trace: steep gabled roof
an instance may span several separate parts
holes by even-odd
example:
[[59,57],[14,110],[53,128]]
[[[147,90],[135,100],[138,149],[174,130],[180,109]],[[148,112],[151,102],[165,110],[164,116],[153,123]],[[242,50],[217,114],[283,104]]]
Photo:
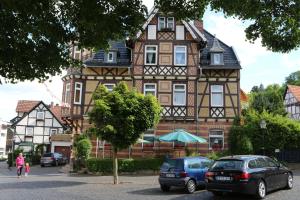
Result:
[[288,90],[291,92],[298,102],[300,102],[300,86],[292,85],[287,85]]
[[[199,40],[205,42],[206,42],[206,38],[205,38],[204,34],[201,33],[193,24],[194,23],[189,23],[183,20],[182,21],[182,22],[187,30],[189,31],[192,36],[195,40]],[[146,21],[145,22],[142,27],[142,30],[139,31],[138,32],[136,36],[136,38],[139,38],[141,35],[143,30],[145,30],[148,25],[155,16],[159,11],[157,8],[153,7],[150,12]]]
[[42,101],[25,100],[19,100],[17,104],[16,111],[17,112],[28,112],[39,103]]

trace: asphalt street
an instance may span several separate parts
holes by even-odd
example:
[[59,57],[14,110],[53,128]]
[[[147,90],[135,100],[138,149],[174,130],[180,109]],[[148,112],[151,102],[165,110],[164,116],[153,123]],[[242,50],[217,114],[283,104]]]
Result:
[[[6,164],[2,162],[0,164],[0,200],[51,200],[55,199],[64,200],[122,200],[148,200],[152,199],[159,200],[210,200],[214,199],[235,200],[247,200],[253,199],[253,197],[244,195],[229,195],[221,197],[215,197],[209,192],[204,190],[200,190],[193,194],[187,194],[181,189],[173,189],[167,193],[160,192],[157,176],[121,176],[120,179],[121,183],[118,185],[112,185],[112,177],[108,176],[86,176],[70,175],[59,172],[59,167],[52,167],[42,168],[38,166],[31,169],[31,174],[27,177],[23,177],[19,179],[16,176],[15,167],[8,171]],[[294,188],[291,190],[281,190],[270,193],[266,198],[266,200],[300,200],[300,170],[296,170],[294,178]]]

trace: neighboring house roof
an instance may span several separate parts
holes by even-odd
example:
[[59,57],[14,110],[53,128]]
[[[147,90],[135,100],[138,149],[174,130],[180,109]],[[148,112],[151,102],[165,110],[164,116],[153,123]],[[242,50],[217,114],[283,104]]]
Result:
[[16,112],[20,112],[25,113],[23,112],[28,112],[35,106],[42,101],[23,100],[19,100],[17,104],[16,111]]
[[291,92],[298,102],[300,102],[300,86],[292,85],[287,85],[288,90]]
[[[215,69],[213,68],[220,69],[224,68],[231,69],[239,69],[241,68],[240,63],[237,56],[234,51],[233,47],[230,47],[218,39],[213,35],[207,31],[205,30],[204,29],[204,34],[207,40],[207,44],[206,48],[204,48],[201,54],[200,63],[202,68],[211,69]],[[224,65],[210,65],[210,51],[214,45],[213,46],[214,42],[217,46],[223,50]]]
[[111,52],[116,52],[117,54],[117,58],[116,62],[105,62],[105,56],[107,52],[104,51],[106,50],[100,50],[96,53],[92,57],[88,59],[83,62],[85,66],[91,66],[95,67],[97,66],[102,67],[100,66],[109,67],[130,67],[131,65],[131,54],[130,49],[127,48],[126,45],[125,41],[111,41],[110,44],[111,48],[108,50]]
[[249,98],[247,94],[241,89],[240,90],[240,99],[241,101],[246,103],[247,102],[249,101]]
[[13,126],[23,119],[26,115],[36,108],[36,107],[42,103],[45,107],[47,107],[51,114],[60,122],[62,126],[64,126],[64,122],[62,119],[62,115],[61,110],[62,112],[62,106],[56,105],[54,107],[52,103],[50,106],[47,105],[42,101],[23,100],[19,100],[17,105],[16,112],[21,112],[26,113],[21,117],[16,117],[11,120],[12,126]]

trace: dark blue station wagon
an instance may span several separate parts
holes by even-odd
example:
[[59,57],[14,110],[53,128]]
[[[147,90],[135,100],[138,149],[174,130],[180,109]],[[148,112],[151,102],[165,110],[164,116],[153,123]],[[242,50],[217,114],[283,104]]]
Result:
[[205,174],[212,163],[211,160],[205,157],[183,157],[185,158],[180,158],[168,159],[164,162],[160,170],[160,174],[159,179],[160,187],[162,191],[166,192],[170,190],[171,186],[184,187],[188,193],[192,193],[196,190],[197,186],[205,186]]

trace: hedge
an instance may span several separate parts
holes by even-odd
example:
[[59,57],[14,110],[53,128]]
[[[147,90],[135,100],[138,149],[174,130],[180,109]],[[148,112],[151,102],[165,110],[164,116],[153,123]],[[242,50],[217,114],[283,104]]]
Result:
[[[119,159],[118,162],[118,171],[121,172],[135,172],[139,171],[146,170],[158,171],[163,163],[163,159],[159,158],[150,158],[146,159]],[[113,167],[112,163],[113,163],[111,159],[102,159],[92,158],[87,160],[87,167],[88,171],[95,173],[95,172],[106,173],[112,173]]]

